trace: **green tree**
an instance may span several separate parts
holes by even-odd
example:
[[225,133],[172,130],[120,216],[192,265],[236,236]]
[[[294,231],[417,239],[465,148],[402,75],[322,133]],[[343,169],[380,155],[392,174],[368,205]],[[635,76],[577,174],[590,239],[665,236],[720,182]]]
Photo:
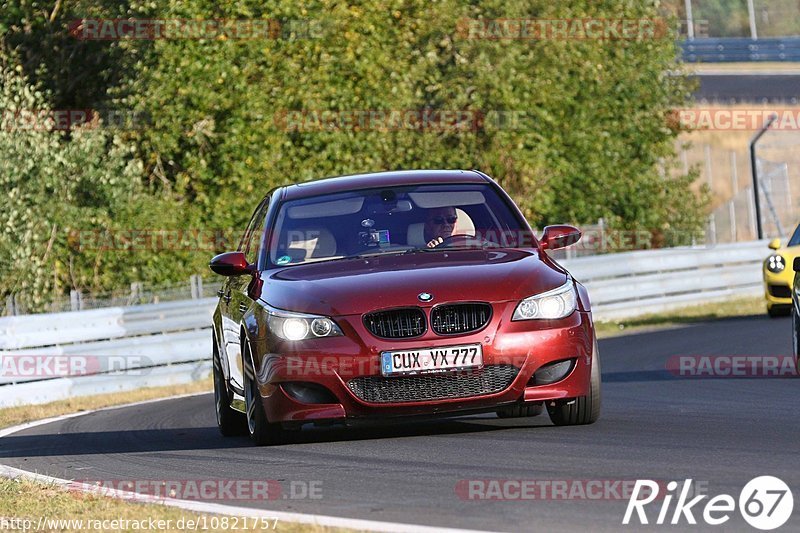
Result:
[[57,296],[74,288],[92,292],[118,288],[134,280],[172,281],[189,269],[196,271],[198,264],[187,265],[193,255],[184,253],[140,254],[108,249],[108,240],[96,236],[136,228],[162,227],[164,223],[183,224],[186,220],[158,198],[144,193],[141,181],[144,166],[135,158],[132,145],[96,123],[67,132],[56,128],[52,120],[53,115],[45,94],[28,83],[19,64],[14,67],[0,66],[0,187],[4,192],[0,215],[0,298],[14,293],[20,306],[29,310],[38,310]]
[[[688,97],[684,78],[667,74],[676,67],[677,48],[672,37],[629,40],[506,40],[466,39],[458,33],[459,20],[479,18],[586,18],[647,19],[660,17],[656,4],[621,0],[601,2],[489,1],[473,6],[450,0],[346,3],[322,0],[301,7],[294,2],[240,3],[235,6],[173,1],[156,11],[164,18],[270,18],[319,21],[324,29],[319,38],[170,40],[158,41],[143,58],[127,92],[131,105],[152,111],[156,127],[143,132],[138,142],[145,164],[184,199],[203,210],[204,219],[213,224],[242,224],[256,197],[274,185],[333,174],[400,168],[453,167],[484,169],[509,188],[535,225],[559,221],[590,223],[603,216],[615,227],[644,227],[656,231],[697,229],[701,223],[702,201],[689,190],[693,176],[670,177],[676,133],[664,121],[669,109],[684,105]],[[405,110],[409,109],[496,111],[526,114],[525,126],[518,129],[488,128],[459,131],[361,131],[351,128],[327,131],[283,131],[274,119],[290,111]]]

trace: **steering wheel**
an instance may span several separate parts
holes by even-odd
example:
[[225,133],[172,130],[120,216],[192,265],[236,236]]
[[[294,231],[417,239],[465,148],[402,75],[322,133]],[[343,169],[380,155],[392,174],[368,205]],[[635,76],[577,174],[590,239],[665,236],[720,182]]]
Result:
[[489,246],[496,247],[495,243],[482,238],[477,237],[464,234],[456,234],[445,238],[435,247],[445,247],[460,246],[480,248],[484,248]]

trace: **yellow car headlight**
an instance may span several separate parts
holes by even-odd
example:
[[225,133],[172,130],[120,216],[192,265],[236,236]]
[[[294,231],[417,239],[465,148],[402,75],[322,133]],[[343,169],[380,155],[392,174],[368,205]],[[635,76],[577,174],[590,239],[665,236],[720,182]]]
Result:
[[782,272],[786,268],[786,264],[785,260],[780,254],[774,254],[769,256],[765,262],[765,265],[768,271],[776,274]]

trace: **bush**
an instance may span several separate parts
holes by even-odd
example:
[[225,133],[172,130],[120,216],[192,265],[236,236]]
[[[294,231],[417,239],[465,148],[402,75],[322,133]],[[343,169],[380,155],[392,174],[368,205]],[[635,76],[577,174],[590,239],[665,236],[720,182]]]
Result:
[[[670,235],[683,235],[702,229],[705,196],[691,191],[695,175],[681,175],[675,168],[674,144],[677,133],[664,120],[671,108],[684,106],[688,95],[685,79],[673,75],[679,53],[672,37],[630,40],[557,40],[469,39],[462,33],[468,19],[576,18],[633,19],[660,17],[654,4],[626,0],[550,2],[543,0],[489,0],[476,5],[450,0],[392,0],[350,4],[327,0],[301,4],[284,0],[227,4],[162,0],[148,3],[77,1],[45,13],[29,2],[9,2],[0,17],[0,63],[4,64],[0,108],[115,108],[151,116],[150,126],[130,133],[87,128],[74,131],[0,131],[0,179],[8,195],[0,214],[0,252],[7,261],[0,268],[0,297],[13,292],[30,295],[31,305],[75,287],[93,292],[121,287],[130,281],[161,282],[181,280],[202,270],[213,250],[114,252],[82,247],[76,237],[98,229],[242,228],[258,200],[273,186],[329,175],[406,168],[480,168],[496,178],[515,198],[535,227],[561,222],[592,224],[602,217],[609,229],[646,229],[662,244],[673,244]],[[276,39],[229,39],[79,41],[68,34],[71,21],[81,18],[268,19],[283,22]],[[296,112],[310,121],[321,112],[349,115],[367,112],[455,112],[470,117],[467,128],[435,127],[427,129],[352,127],[287,128],[285,120]]]
[[[157,41],[141,64],[127,91],[130,105],[150,110],[156,126],[142,133],[137,142],[148,167],[162,169],[167,181],[185,200],[202,208],[204,220],[215,225],[243,225],[258,197],[273,186],[328,175],[403,168],[479,168],[496,177],[513,194],[535,226],[558,222],[593,223],[602,216],[612,228],[644,228],[656,232],[692,231],[701,227],[703,201],[689,190],[694,175],[673,177],[675,131],[667,127],[664,117],[670,108],[682,106],[688,95],[683,78],[667,74],[676,67],[677,49],[672,39],[556,41],[466,39],[458,33],[465,18],[652,18],[660,16],[654,6],[629,1],[594,2],[586,0],[555,4],[545,1],[482,2],[479,7],[448,0],[433,2],[418,0],[403,2],[370,2],[350,6],[336,2],[317,2],[305,7],[286,1],[273,2],[271,8],[191,5],[172,1],[152,15],[167,18],[275,18],[318,23],[320,36],[312,39]],[[280,124],[284,114],[299,113],[406,110],[427,110],[514,113],[524,119],[519,128],[486,127],[444,131],[360,131],[356,128],[289,131]]]

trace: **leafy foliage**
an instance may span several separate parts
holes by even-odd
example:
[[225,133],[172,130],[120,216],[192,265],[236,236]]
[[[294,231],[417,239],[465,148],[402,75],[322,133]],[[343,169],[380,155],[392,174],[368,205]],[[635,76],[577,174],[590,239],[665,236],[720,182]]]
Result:
[[[400,168],[481,168],[497,178],[515,196],[535,225],[561,221],[591,223],[603,216],[613,226],[664,230],[676,224],[683,230],[698,227],[701,203],[689,189],[693,176],[669,179],[661,172],[673,157],[674,132],[663,119],[670,108],[680,106],[688,95],[682,78],[668,75],[677,53],[672,39],[552,41],[465,39],[458,31],[459,20],[482,18],[657,18],[655,7],[629,1],[555,3],[543,1],[482,2],[479,7],[448,0],[433,2],[414,0],[350,5],[334,1],[318,1],[304,7],[286,1],[260,7],[257,3],[226,7],[172,2],[161,14],[167,18],[274,18],[325,22],[321,37],[313,39],[157,41],[149,61],[144,61],[130,92],[130,104],[149,109],[157,122],[138,139],[144,161],[186,199],[204,210],[204,218],[217,224],[242,224],[257,196],[274,185],[328,175]],[[525,118],[520,128],[489,127],[452,131],[330,129],[287,131],[280,129],[280,114],[295,111],[313,113],[423,109],[515,113]]]
[[[113,108],[145,113],[152,122],[142,130],[0,131],[0,181],[9,193],[1,214],[0,254],[10,262],[0,270],[0,297],[15,291],[43,298],[76,287],[96,292],[132,281],[158,282],[182,279],[203,269],[211,250],[115,252],[76,247],[73,234],[96,228],[243,228],[259,198],[274,186],[329,175],[404,168],[480,168],[496,178],[516,199],[534,226],[558,222],[593,223],[602,216],[611,229],[646,229],[661,236],[700,229],[705,197],[690,190],[695,175],[682,175],[673,168],[675,130],[664,120],[670,109],[684,105],[688,94],[684,78],[667,74],[676,66],[677,49],[672,36],[626,40],[557,40],[469,39],[460,30],[467,19],[646,19],[660,17],[657,4],[628,0],[549,2],[545,0],[488,0],[478,4],[447,0],[392,0],[349,3],[333,0],[218,3],[207,1],[51,2],[7,1],[0,17],[0,56],[5,57],[0,107]],[[89,18],[266,19],[283,21],[278,38],[79,41],[67,33],[72,19]],[[487,119],[472,127],[430,129],[350,127],[286,128],[283,118],[288,114],[388,112],[458,111]],[[513,123],[488,119],[499,116],[519,119]]]

